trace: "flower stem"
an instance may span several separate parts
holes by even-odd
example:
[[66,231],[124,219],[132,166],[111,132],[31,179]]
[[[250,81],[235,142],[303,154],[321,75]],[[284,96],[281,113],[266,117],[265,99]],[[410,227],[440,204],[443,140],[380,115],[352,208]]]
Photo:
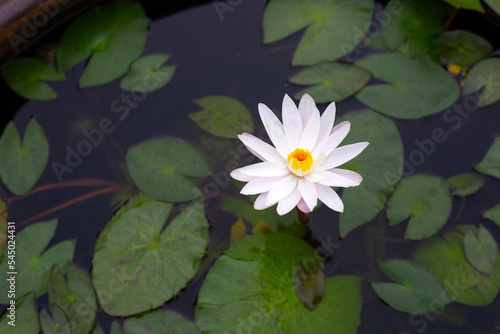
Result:
[[310,217],[308,213],[306,213],[302,212],[297,206],[296,210],[297,210],[298,217],[301,223],[303,223],[304,225],[309,222]]

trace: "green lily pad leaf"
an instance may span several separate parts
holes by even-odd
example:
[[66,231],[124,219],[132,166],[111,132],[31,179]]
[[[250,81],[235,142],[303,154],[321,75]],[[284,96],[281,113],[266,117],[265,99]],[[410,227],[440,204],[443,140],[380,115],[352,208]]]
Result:
[[44,334],[72,334],[71,326],[67,316],[57,305],[53,305],[55,306],[51,306],[51,311],[53,315],[53,319],[49,314],[44,308],[41,309],[40,314],[40,323],[41,329]]
[[141,58],[133,63],[128,73],[122,80],[120,86],[122,89],[134,92],[153,92],[165,86],[172,78],[175,72],[176,66],[162,66],[169,60],[169,55],[159,54],[153,54]]
[[238,134],[245,132],[250,133],[254,131],[254,126],[251,114],[243,104],[235,99],[225,96],[208,96],[192,101],[200,106],[203,110],[198,112],[192,113],[188,115],[200,128],[216,136],[227,138],[236,138]]
[[123,327],[125,334],[161,333],[166,334],[178,334],[182,333],[197,334],[201,334],[201,331],[190,321],[185,318],[181,315],[175,312],[167,310],[157,310],[148,313],[133,317],[127,318],[124,323]]
[[[0,263],[2,260],[4,247],[7,245],[8,226],[8,222],[7,218],[8,218],[7,208],[5,200],[1,194],[0,195]],[[11,234],[15,233],[11,226]]]
[[32,118],[29,123],[21,143],[20,135],[12,121],[8,124],[0,138],[0,176],[5,185],[15,194],[19,196],[25,194],[36,184],[44,170],[48,160],[49,148],[48,142],[44,132],[36,120]]
[[497,0],[484,0],[484,2],[486,5],[485,9],[486,8],[488,8],[488,7],[496,13],[500,15],[500,2]]
[[343,144],[349,144],[367,140],[370,144],[361,155],[342,166],[342,168],[353,170],[363,175],[363,181],[360,186],[343,190],[342,199],[344,203],[344,212],[340,216],[340,233],[343,238],[353,229],[372,220],[384,207],[387,200],[394,190],[395,185],[399,180],[402,174],[402,165],[399,157],[403,157],[403,147],[397,127],[392,120],[370,110],[365,110],[350,113],[340,118],[338,122],[349,120],[352,124],[351,130]]
[[51,313],[55,316],[54,306],[59,307],[66,315],[70,324],[71,332],[75,333],[79,332],[84,333],[90,333],[93,327],[97,308],[95,294],[89,276],[81,269],[72,263],[69,263],[67,267],[67,282],[60,269],[56,266],[53,270],[49,283],[48,292]]
[[140,144],[129,149],[126,155],[126,160],[131,177],[140,189],[150,196],[161,200],[175,202],[187,201],[201,196],[201,191],[185,176],[196,177],[206,177],[210,172],[206,163],[202,155],[190,145],[182,141],[170,138],[156,138]]
[[127,72],[131,63],[139,57],[145,46],[147,34],[147,20],[143,8],[138,2],[126,1],[117,1],[94,7],[77,18],[72,22],[62,37],[58,49],[58,63],[61,70],[67,70],[92,55],[78,84],[81,88],[100,85],[113,81]]
[[481,5],[479,0],[443,0],[449,3],[453,6],[457,8],[469,9],[478,11],[484,13],[484,10]]
[[325,293],[321,301],[313,311],[297,295],[294,289],[294,272],[299,263],[321,261],[314,249],[302,240],[285,233],[258,233],[237,242],[217,260],[207,276],[199,293],[195,321],[199,329],[204,333],[247,333],[258,328],[259,333],[291,333],[332,333],[332,323],[335,324],[335,333],[355,333],[359,324],[362,299],[360,291],[360,278],[353,276],[336,276],[326,280]]
[[[500,58],[489,58],[480,62],[473,67],[467,75],[463,89],[463,94],[468,95],[474,93],[480,96],[479,97],[478,106],[483,107],[494,103],[500,100],[500,90],[496,88],[500,79]],[[482,90],[480,94],[478,93]]]
[[468,229],[464,237],[464,248],[466,257],[475,268],[486,275],[491,275],[494,269],[497,259],[496,255],[498,247],[495,241],[487,229],[480,225],[478,235],[477,237],[471,229]]
[[[20,333],[27,334],[38,334],[40,330],[37,312],[35,306],[35,298],[33,292],[17,300],[15,306],[15,322],[12,322],[13,318],[9,316],[11,312],[7,309],[0,319],[0,332],[4,334],[16,334]],[[8,303],[3,304],[10,304],[10,300]],[[16,283],[16,289],[18,286]]]
[[[489,276],[483,274],[472,266],[467,259],[464,250],[464,235],[469,228],[477,235],[478,230],[475,226],[469,225],[458,226],[458,230],[453,230],[447,233],[442,237],[434,237],[421,243],[417,248],[414,254],[414,260],[425,265],[436,275],[451,299],[457,302],[473,306],[485,306],[491,303],[495,298],[500,288],[500,261],[497,261],[493,273]],[[498,250],[496,250],[496,257],[499,258]]]
[[[92,334],[104,334],[104,332],[100,326],[98,325],[96,325],[96,326],[92,332]],[[115,324],[115,322],[112,323]]]
[[[166,220],[173,204],[155,200],[141,193],[117,212],[99,236],[93,260],[93,283],[101,305],[106,313],[116,316],[125,316],[140,313],[160,306],[173,297],[194,277],[208,242],[208,223],[204,215],[203,206],[200,201],[195,202],[184,209],[163,229]],[[116,282],[111,288],[110,282]]]
[[420,240],[431,236],[441,229],[447,221],[451,211],[452,199],[445,181],[439,177],[427,175],[414,175],[402,181],[397,187],[394,193],[388,202],[387,211],[387,216],[391,225],[396,225],[411,216],[405,235],[405,239]]
[[452,195],[464,197],[472,194],[476,192],[481,188],[484,183],[484,177],[478,174],[474,173],[465,173],[456,175],[447,179],[447,183],[450,189]]
[[7,63],[2,69],[2,74],[6,82],[12,90],[21,96],[27,99],[38,100],[43,101],[57,98],[57,94],[50,86],[42,81],[61,81],[67,79],[64,74],[46,66],[37,58],[20,58]]
[[436,39],[436,43],[447,48],[445,52],[439,54],[441,61],[445,64],[454,64],[464,66],[469,66],[474,64],[487,57],[493,50],[492,45],[486,40],[480,36],[470,32],[462,30],[446,31]]
[[322,299],[325,292],[325,277],[322,266],[322,262],[316,261],[307,261],[299,264],[296,268],[294,274],[294,289],[300,299],[311,309],[315,309]]
[[[29,292],[35,292],[36,297],[43,295],[47,290],[52,267],[57,264],[65,273],[67,262],[72,261],[76,240],[67,240],[59,243],[45,251],[47,246],[54,234],[57,224],[57,218],[49,221],[33,224],[18,232],[16,236],[16,256],[15,271],[17,271],[16,284],[16,295],[23,295]],[[0,265],[1,272],[6,273],[12,271],[5,258]],[[5,280],[0,280],[0,289],[3,291],[9,291],[8,282]],[[7,304],[9,301],[6,294],[0,295],[0,304]]]
[[339,101],[344,100],[358,91],[367,84],[371,77],[370,72],[356,66],[344,63],[336,62],[323,62],[305,69],[289,79],[291,83],[302,85],[315,85],[305,89],[294,95],[294,99],[299,99],[306,93],[314,96],[316,103],[325,103],[333,101]]
[[417,314],[421,314],[443,308],[450,300],[438,279],[423,265],[413,261],[407,260],[391,260],[378,265],[385,274],[398,283],[380,282],[370,283],[381,299],[388,303],[392,307],[403,312]]
[[118,323],[119,322],[113,321],[112,325],[111,326],[110,334],[124,334],[124,332],[123,330]]
[[355,64],[370,71],[375,78],[388,82],[384,84],[376,84],[365,87],[355,96],[362,102],[370,107],[387,115],[405,119],[417,119],[437,113],[445,109],[453,103],[459,96],[459,88],[455,80],[443,68],[424,57],[412,59],[400,53],[386,53],[369,56]]
[[490,175],[500,179],[500,137],[496,137],[492,145],[489,149],[482,161],[475,167],[476,170],[484,174]]
[[284,38],[304,28],[308,27],[294,53],[292,61],[292,65],[309,65],[326,60],[334,60],[352,51],[361,40],[372,18],[374,4],[372,0],[350,0],[348,4],[334,0],[321,1],[287,0],[270,0],[266,8],[263,19],[264,43],[271,43]]
[[493,221],[500,227],[500,204],[499,204],[485,212],[483,215],[483,218],[485,218],[489,219]]
[[[434,0],[421,0],[417,1],[407,0],[391,0],[385,8],[384,13],[385,17],[390,19],[382,26],[380,34],[385,44],[389,50],[394,51],[400,50],[412,57],[426,54],[434,45],[434,38],[441,34],[448,14],[447,8],[441,3]],[[391,65],[397,66],[395,63]]]

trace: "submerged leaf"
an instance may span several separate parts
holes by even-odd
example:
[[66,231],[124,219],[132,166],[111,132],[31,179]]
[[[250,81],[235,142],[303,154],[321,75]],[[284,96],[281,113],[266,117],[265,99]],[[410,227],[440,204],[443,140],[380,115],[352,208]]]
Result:
[[169,59],[169,55],[157,54],[153,54],[141,58],[133,63],[128,73],[122,80],[120,86],[122,89],[134,92],[153,92],[165,86],[172,78],[175,72],[176,66],[166,66],[162,67],[167,61]]
[[470,66],[487,57],[493,50],[492,45],[486,40],[480,36],[468,31],[460,30],[446,31],[436,39],[436,43],[448,49],[447,50],[439,54],[441,61],[446,64],[455,64],[463,66]]
[[499,204],[485,212],[483,216],[485,218],[489,219],[493,221],[500,227],[500,204]]
[[464,197],[472,194],[478,191],[482,186],[484,182],[484,177],[478,174],[474,173],[465,173],[456,175],[447,179],[447,183],[451,191],[451,194],[455,196],[460,196]]
[[168,310],[157,310],[134,317],[130,317],[126,319],[123,325],[124,333],[129,334],[159,333],[166,334],[201,334],[200,330],[190,321],[178,313]]
[[231,245],[236,241],[244,239],[246,235],[246,227],[242,219],[240,217],[231,227],[230,243]]
[[475,167],[476,170],[484,174],[490,175],[500,179],[500,137],[496,137],[492,145],[489,149],[482,161]]
[[500,58],[488,58],[475,65],[468,73],[463,88],[463,94],[468,95],[473,93],[479,97],[478,106],[483,107],[494,103],[500,100],[500,89],[498,89],[498,83],[500,80]]
[[464,244],[465,254],[470,263],[478,270],[487,275],[491,275],[494,269],[497,260],[498,246],[489,232],[489,231],[480,225],[477,237],[471,229],[468,229],[464,237]]
[[311,260],[313,261],[306,261],[299,264],[296,268],[294,274],[294,288],[297,295],[304,303],[312,309],[315,309],[322,299],[325,292],[325,277],[322,266],[322,263],[317,261]]

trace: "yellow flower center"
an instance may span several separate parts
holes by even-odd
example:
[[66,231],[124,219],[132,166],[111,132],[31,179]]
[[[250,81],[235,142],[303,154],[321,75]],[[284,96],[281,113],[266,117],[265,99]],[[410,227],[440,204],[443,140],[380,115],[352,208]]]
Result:
[[298,148],[289,154],[287,158],[287,164],[290,171],[296,175],[303,176],[307,175],[310,171],[313,164],[313,159],[311,153],[307,150],[302,149]]

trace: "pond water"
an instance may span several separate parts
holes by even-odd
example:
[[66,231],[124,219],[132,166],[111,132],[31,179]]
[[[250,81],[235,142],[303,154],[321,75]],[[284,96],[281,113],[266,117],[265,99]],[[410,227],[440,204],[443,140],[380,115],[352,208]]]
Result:
[[[138,191],[127,172],[125,152],[136,145],[156,137],[176,138],[191,144],[203,155],[212,173],[210,177],[194,179],[205,198],[205,214],[210,224],[207,254],[195,278],[160,308],[177,312],[194,322],[199,292],[215,259],[230,247],[231,228],[239,216],[220,209],[225,196],[238,196],[237,187],[228,183],[227,165],[231,160],[241,166],[256,162],[237,140],[218,137],[201,130],[188,115],[202,109],[194,101],[206,96],[223,95],[238,100],[250,111],[255,125],[253,133],[266,138],[257,109],[258,103],[264,103],[280,116],[283,94],[293,96],[305,87],[290,83],[289,78],[304,70],[304,66],[290,66],[303,32],[295,33],[275,43],[263,44],[262,18],[267,2],[258,0],[227,2],[231,9],[223,11],[213,2],[161,17],[147,6],[148,25],[147,42],[143,54],[170,54],[167,64],[177,66],[172,79],[158,91],[147,93],[133,93],[120,88],[120,79],[95,87],[77,89],[86,65],[83,61],[66,73],[67,80],[49,83],[59,97],[49,101],[26,100],[16,95],[2,79],[0,84],[3,100],[3,129],[11,118],[22,135],[33,116],[47,135],[50,150],[48,162],[35,188],[45,185],[49,188],[19,199],[2,183],[2,192],[7,199],[9,221],[16,222],[16,234],[33,223],[58,218],[57,229],[47,248],[69,239],[77,239],[73,263],[91,273],[97,238],[118,208]],[[305,230],[296,222],[294,231],[326,258],[324,272],[326,277],[353,275],[361,278],[360,287],[362,303],[358,333],[500,333],[500,297],[498,293],[487,306],[473,306],[469,303],[451,302],[440,312],[413,315],[397,310],[382,300],[371,286],[372,282],[394,282],[379,267],[380,263],[395,259],[413,260],[416,248],[425,241],[404,239],[408,220],[390,227],[385,208],[366,224],[342,234],[339,228],[340,214],[322,205],[311,213]],[[426,117],[391,117],[405,147],[403,157],[398,151],[384,153],[396,159],[405,179],[422,174],[447,178],[462,173],[472,173],[488,152],[495,138],[500,135],[500,102],[478,108],[477,102],[461,112],[438,112]],[[460,225],[484,225],[496,242],[500,241],[499,225],[481,216],[500,202],[500,179],[484,174],[485,182],[478,192],[466,197],[453,196],[451,210],[445,224],[436,235],[441,237]],[[467,29],[482,35],[496,48],[500,46],[498,38],[499,26],[492,20],[477,25],[468,22],[482,19],[482,14],[461,11],[448,29]],[[368,108],[367,104],[352,96],[337,103],[337,119],[350,120],[350,112]],[[55,170],[55,162],[68,166],[68,152],[76,152],[90,141],[84,133],[101,133],[102,139],[87,147],[87,156],[71,157],[73,165],[64,173]],[[125,317],[108,315],[99,305],[95,322],[108,334],[114,319],[123,325]],[[59,41],[67,27],[67,23],[49,34],[21,56],[33,56],[36,48],[46,43]],[[379,52],[369,47],[362,47],[340,60],[355,62]],[[49,309],[49,297],[45,294],[36,299],[36,309]],[[460,94],[453,105],[468,106],[467,96]],[[380,78],[370,78],[369,85],[389,81]],[[351,296],[345,296],[339,305],[349,305]],[[175,204],[172,217],[178,214],[182,204]],[[317,106],[322,113],[328,104],[324,102]],[[377,3],[374,11],[381,13],[383,6]],[[246,219],[248,235],[252,224]],[[337,323],[331,323],[333,334]]]

